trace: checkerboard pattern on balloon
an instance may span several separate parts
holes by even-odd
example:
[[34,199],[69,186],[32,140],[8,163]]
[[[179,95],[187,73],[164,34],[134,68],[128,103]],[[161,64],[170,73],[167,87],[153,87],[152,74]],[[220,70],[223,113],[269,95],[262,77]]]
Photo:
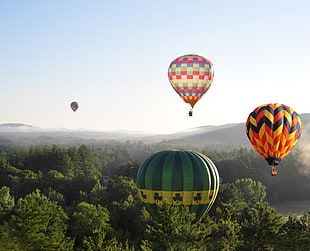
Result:
[[169,80],[172,86],[185,102],[189,101],[194,100],[198,101],[209,89],[213,81],[213,77],[214,75],[212,62],[200,56],[196,55],[185,55],[174,60],[170,65],[168,70],[168,74]]

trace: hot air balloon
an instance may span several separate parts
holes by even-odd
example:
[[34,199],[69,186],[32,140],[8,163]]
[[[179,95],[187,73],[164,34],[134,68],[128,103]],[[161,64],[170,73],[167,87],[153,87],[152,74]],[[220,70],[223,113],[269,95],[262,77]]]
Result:
[[292,149],[296,144],[301,135],[302,130],[300,117],[298,115],[293,109],[285,105],[277,103],[269,103],[257,107],[249,116],[246,123],[246,133],[250,142],[254,148],[272,167],[272,176],[277,174],[275,167]]
[[[189,54],[179,57],[172,61],[169,67],[168,72],[168,76],[170,83],[174,89],[180,96],[185,102],[190,104],[193,109],[195,105],[208,90],[212,84],[214,75],[212,62],[207,59],[201,56]],[[192,117],[192,108],[188,114]]]
[[194,151],[178,150],[168,150],[155,153],[150,156],[140,165],[137,176],[137,185],[140,197],[146,208],[153,217],[157,218],[157,205],[166,202],[178,207],[183,206],[188,206],[191,213],[196,213],[196,221],[200,220],[213,204],[218,193],[219,187],[219,175],[216,167],[208,157],[200,153]]
[[75,113],[79,107],[78,103],[75,101],[73,101],[70,105],[71,108]]

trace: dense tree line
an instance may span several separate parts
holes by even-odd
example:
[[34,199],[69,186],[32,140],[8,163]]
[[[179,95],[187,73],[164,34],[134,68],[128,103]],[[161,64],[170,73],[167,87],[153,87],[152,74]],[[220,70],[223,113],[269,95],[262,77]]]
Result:
[[160,150],[165,150],[167,146],[136,143],[132,144],[128,142],[107,147],[82,146],[33,146],[0,152],[0,250],[175,250],[307,250],[310,245],[310,211],[306,211],[299,217],[292,215],[285,217],[278,212],[268,203],[296,199],[306,199],[309,192],[309,177],[303,175],[297,170],[304,166],[298,161],[299,151],[292,152],[282,163],[277,177],[271,177],[266,164],[253,150],[242,148],[229,151],[212,150],[205,148],[198,150],[211,158],[219,169],[221,180],[220,191],[216,202],[209,213],[199,222],[193,223],[194,216],[185,209],[180,210],[166,203],[158,207],[158,219],[153,219],[144,208],[138,196],[135,181],[136,173],[141,162],[150,154]]

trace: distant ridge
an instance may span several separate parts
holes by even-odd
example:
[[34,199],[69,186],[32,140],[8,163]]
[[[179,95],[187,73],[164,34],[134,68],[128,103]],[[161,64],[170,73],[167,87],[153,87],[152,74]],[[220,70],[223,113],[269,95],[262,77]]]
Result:
[[[251,147],[245,131],[245,121],[241,123],[235,123],[216,126],[200,126],[169,134],[154,134],[129,131],[109,131],[79,130],[61,129],[49,130],[45,130],[41,128],[21,123],[8,123],[0,124],[0,146],[8,141],[12,142],[17,145],[30,144],[91,144],[114,141],[123,142],[130,141],[134,142],[155,143],[160,143],[175,147],[184,146],[202,147],[206,146],[231,148],[236,147]],[[299,142],[296,147],[310,144],[310,113],[300,114],[302,122],[302,135]]]
[[39,128],[34,126],[21,123],[2,123],[4,124],[0,124],[0,127],[3,128],[18,128],[22,127],[35,128]]

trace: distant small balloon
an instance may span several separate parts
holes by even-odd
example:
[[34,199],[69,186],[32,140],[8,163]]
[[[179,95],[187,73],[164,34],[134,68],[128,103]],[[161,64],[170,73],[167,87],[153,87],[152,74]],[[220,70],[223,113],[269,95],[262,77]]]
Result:
[[70,106],[73,111],[76,112],[79,107],[78,103],[75,101],[71,103]]

